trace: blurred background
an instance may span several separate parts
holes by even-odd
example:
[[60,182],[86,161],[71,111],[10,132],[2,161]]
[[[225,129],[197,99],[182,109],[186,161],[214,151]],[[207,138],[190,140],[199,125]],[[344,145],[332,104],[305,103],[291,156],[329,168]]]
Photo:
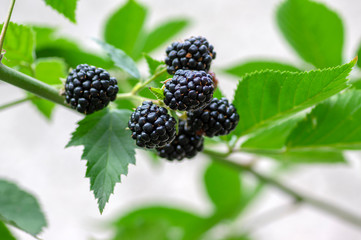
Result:
[[[103,214],[100,215],[92,192],[89,191],[89,179],[84,178],[86,169],[84,161],[80,161],[82,147],[64,149],[78,121],[82,116],[65,108],[57,107],[52,120],[48,121],[38,113],[32,105],[25,103],[16,107],[0,112],[0,177],[16,182],[21,187],[37,197],[47,217],[48,226],[40,236],[43,239],[55,240],[66,239],[108,239],[112,233],[107,226],[109,222],[137,207],[156,203],[180,206],[203,215],[209,213],[212,209],[202,182],[204,169],[208,162],[203,156],[177,163],[163,161],[156,166],[141,151],[137,151],[137,166],[130,166],[128,177],[122,177],[122,183],[117,185]],[[230,0],[216,1],[185,0],[181,1],[159,0],[155,1],[139,0],[138,2],[149,8],[148,26],[154,26],[170,18],[189,18],[193,24],[178,36],[178,40],[194,35],[204,35],[215,47],[217,57],[212,66],[221,82],[220,87],[228,97],[232,97],[236,84],[236,78],[219,73],[216,70],[249,59],[259,58],[274,59],[293,63],[299,66],[303,64],[279,32],[275,19],[275,12],[280,0],[234,1]],[[293,210],[281,218],[258,228],[255,216],[288,202],[288,197],[272,188],[267,188],[239,221],[239,227],[247,226],[254,230],[251,235],[252,239],[269,240],[304,239],[333,240],[339,239],[356,240],[361,239],[361,231],[331,216],[305,205]],[[281,176],[282,180],[289,185],[323,198],[361,215],[361,182],[360,153],[347,153],[349,165],[317,165],[299,166]],[[62,34],[70,36],[93,51],[101,51],[92,39],[102,37],[104,22],[114,10],[126,2],[121,0],[80,0],[78,4],[77,17],[77,25],[73,24],[48,7],[40,0],[18,0],[12,18],[13,22],[57,26]],[[344,58],[347,62],[355,57],[361,37],[361,1],[351,0],[328,0],[323,2],[342,17],[345,28]],[[21,98],[24,92],[6,83],[0,83],[0,104]],[[9,0],[0,0],[0,16],[1,22],[5,18]],[[164,59],[165,46],[151,55],[158,59]],[[15,235],[25,240],[34,238],[14,228]],[[142,73],[146,73],[145,66]]]

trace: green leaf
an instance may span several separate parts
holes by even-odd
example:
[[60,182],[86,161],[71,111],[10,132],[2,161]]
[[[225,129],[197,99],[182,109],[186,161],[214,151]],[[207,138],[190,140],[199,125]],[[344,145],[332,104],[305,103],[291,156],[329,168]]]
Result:
[[166,22],[152,30],[148,35],[144,44],[143,52],[147,53],[152,51],[156,49],[164,44],[169,40],[186,28],[189,24],[190,23],[186,20],[171,20],[173,21]]
[[268,70],[247,75],[238,84],[233,103],[235,106],[240,116],[239,124],[233,134],[240,136],[254,132],[259,129],[267,126],[276,121],[290,116],[290,115],[305,109],[322,101],[339,92],[347,87],[347,77],[355,63],[355,59],[349,63],[338,67],[299,73],[281,72],[277,72]]
[[241,63],[229,68],[222,70],[224,71],[235,76],[241,77],[248,73],[250,73],[263,70],[277,70],[282,71],[299,72],[300,70],[295,67],[288,64],[278,62],[274,61],[258,60],[253,60],[247,62]]
[[275,125],[273,125],[266,129],[260,131],[248,139],[242,144],[242,148],[251,149],[281,149],[285,147],[286,141],[290,133],[295,127],[300,120],[304,117],[304,113],[288,119]]
[[331,148],[342,149],[361,149],[361,129],[360,125],[361,119],[361,90],[351,90],[338,95],[316,106],[312,111],[304,120],[300,122],[290,135],[287,142],[287,147],[295,149],[327,149]]
[[138,79],[140,78],[140,74],[135,62],[134,62],[132,58],[128,56],[125,52],[120,49],[118,49],[113,46],[98,40],[96,40],[97,43],[102,46],[102,47],[107,53],[113,61],[116,66],[124,70],[134,77]]
[[207,192],[210,198],[214,204],[217,212],[228,213],[234,213],[242,201],[242,194],[241,187],[242,189],[239,171],[233,169],[215,162],[212,162],[208,167],[204,175],[204,180]]
[[165,97],[164,96],[163,90],[161,88],[157,88],[151,87],[149,89],[154,95],[157,99],[162,101]]
[[320,68],[335,66],[342,63],[342,51],[343,47],[344,33],[342,21],[336,13],[332,11],[322,4],[307,0],[287,0],[281,4],[277,12],[277,21],[279,28],[289,43],[304,60],[314,65],[315,67]]
[[[60,78],[66,78],[66,66],[65,62],[61,59],[55,58],[49,58],[47,59],[40,59],[36,61],[34,71],[35,75],[33,77],[46,83],[52,85],[57,85],[62,84]],[[53,102],[43,99],[39,98],[35,98],[31,100],[31,101],[44,116],[48,119],[50,119],[54,108],[55,108],[55,104]]]
[[147,54],[143,53],[145,54],[143,54],[148,65],[150,75],[154,75],[159,66],[164,65],[164,62],[156,60],[157,59],[154,59]]
[[114,109],[112,110],[105,109],[89,115],[79,122],[76,131],[72,134],[72,138],[66,147],[83,145],[84,149],[82,159],[87,160],[87,168],[86,177],[90,177],[91,188],[94,192],[95,198],[98,199],[99,210],[102,213],[106,203],[108,202],[110,196],[113,192],[115,184],[121,180],[121,175],[127,175],[129,164],[135,164],[135,146],[134,141],[130,136],[130,131],[126,130],[131,111]]
[[0,220],[12,225],[34,236],[40,233],[46,225],[46,221],[44,216],[36,199],[30,194],[22,190],[17,186],[13,183],[4,180],[0,180]]
[[0,221],[0,232],[1,240],[16,240],[16,238],[11,234],[10,230],[6,227],[4,223]]
[[194,214],[181,209],[162,206],[152,206],[150,207],[142,208],[134,211],[122,217],[115,223],[116,229],[116,236],[112,239],[117,240],[124,240],[128,239],[135,240],[142,240],[146,237],[147,240],[157,240],[192,239],[196,239],[192,237],[192,232],[199,231],[199,226],[204,223],[204,219]]
[[[357,55],[359,59],[361,59],[361,43],[357,54]],[[357,64],[360,69],[361,67],[361,61],[359,61]]]
[[[4,44],[3,48],[6,52],[3,59],[3,63],[8,66],[12,67],[20,65],[24,63],[29,64],[33,63],[34,59],[34,51],[35,45],[34,38],[34,34],[31,28],[23,25],[20,25],[10,22],[8,27]],[[2,29],[3,25],[0,25],[0,29]]]
[[224,95],[219,88],[219,87],[214,91],[213,96],[213,98],[222,99],[220,98],[224,97]]
[[170,113],[172,117],[176,120],[176,134],[178,134],[179,130],[179,118],[176,112],[177,111],[171,110],[170,109]]
[[75,13],[77,5],[77,0],[60,0],[62,1],[56,0],[44,0],[46,4],[50,6],[55,10],[66,17],[67,18],[74,23],[76,22]]
[[134,59],[138,59],[141,55],[141,50],[143,45],[144,37],[143,26],[145,22],[147,11],[144,7],[139,4],[134,0],[128,0],[128,2],[114,13],[107,21],[105,27],[104,38],[106,42],[123,51]]

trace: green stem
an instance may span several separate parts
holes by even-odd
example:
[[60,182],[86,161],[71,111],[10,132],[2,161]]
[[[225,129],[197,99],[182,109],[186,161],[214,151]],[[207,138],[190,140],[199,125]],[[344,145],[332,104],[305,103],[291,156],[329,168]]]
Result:
[[319,209],[325,212],[335,216],[361,229],[361,217],[347,211],[337,206],[319,199],[315,197],[308,196],[293,189],[274,179],[264,175],[256,171],[248,165],[243,165],[229,160],[218,158],[213,158],[213,160],[228,166],[232,168],[237,169],[241,171],[246,171],[250,173],[263,182],[267,184],[275,187],[285,193],[293,197],[297,202],[301,202],[306,203]]
[[69,107],[65,103],[63,97],[59,94],[58,90],[38,80],[27,75],[21,73],[0,63],[0,80],[2,80],[13,85],[21,88],[34,94],[58,104]]
[[147,80],[141,83],[139,83],[132,89],[131,94],[135,95],[137,93],[158,77],[167,71],[165,68],[161,70],[162,71],[157,72]]
[[11,17],[14,7],[16,0],[12,0],[9,9],[8,14],[3,26],[0,37],[0,62],[2,58],[2,50],[5,38],[6,33]]
[[22,103],[33,99],[36,97],[34,96],[28,96],[30,97],[25,97],[25,98],[14,101],[0,106],[0,110],[4,110],[6,109]]

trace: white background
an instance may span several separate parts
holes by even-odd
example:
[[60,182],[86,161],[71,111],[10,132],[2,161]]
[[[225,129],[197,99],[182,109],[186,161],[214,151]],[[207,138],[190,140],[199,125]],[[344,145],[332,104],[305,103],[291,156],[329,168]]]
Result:
[[[202,157],[180,163],[164,163],[156,168],[141,153],[137,153],[137,166],[130,166],[128,177],[122,177],[122,184],[117,184],[103,215],[99,214],[93,194],[89,190],[89,180],[84,178],[86,169],[84,161],[80,161],[82,147],[64,149],[76,122],[81,119],[80,115],[61,107],[57,108],[51,122],[47,121],[28,103],[0,112],[0,177],[16,182],[23,188],[36,195],[47,217],[49,225],[40,236],[46,240],[82,239],[106,239],[110,232],[106,230],[106,223],[133,208],[146,203],[166,203],[186,207],[201,214],[208,214],[212,209],[202,184],[202,172],[207,163]],[[180,1],[162,0],[144,0],[140,3],[150,6],[151,10],[148,26],[153,26],[158,23],[177,16],[190,18],[193,24],[180,38],[196,35],[205,35],[215,46],[218,55],[213,67],[218,68],[238,61],[261,56],[289,61],[299,65],[301,61],[280,35],[274,20],[275,10],[280,1],[276,0],[221,0],[184,0]],[[277,221],[273,221],[266,226],[257,228],[257,223],[250,223],[254,216],[287,202],[289,198],[271,187],[249,210],[246,218],[238,225],[254,227],[253,238],[263,240],[302,240],[306,239],[329,240],[345,239],[350,240],[361,240],[361,231],[333,217],[307,206],[303,206]],[[361,174],[359,154],[348,154],[350,161],[349,165],[300,167],[281,177],[286,184],[323,198],[340,205],[361,216]],[[103,24],[108,15],[125,2],[113,0],[80,0],[77,12],[78,25],[72,24],[48,7],[40,0],[17,0],[12,20],[21,23],[38,23],[58,26],[62,32],[67,34],[91,47],[95,47],[90,38],[101,38]],[[361,2],[354,0],[328,0],[327,5],[338,12],[344,21],[346,30],[345,62],[353,58],[361,38]],[[24,94],[20,90],[7,84],[0,83],[0,104],[21,98]],[[227,76],[221,76],[221,88],[231,96],[236,83]],[[0,19],[4,20],[10,0],[0,0]],[[21,239],[34,239],[26,234],[15,230],[15,234]],[[164,54],[160,51],[154,56],[162,58]]]

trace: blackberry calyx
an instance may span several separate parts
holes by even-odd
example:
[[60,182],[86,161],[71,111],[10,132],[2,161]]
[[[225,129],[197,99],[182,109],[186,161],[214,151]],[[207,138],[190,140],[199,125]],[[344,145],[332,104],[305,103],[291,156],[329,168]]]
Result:
[[118,92],[118,88],[117,81],[114,77],[110,77],[109,73],[105,70],[101,68],[97,68],[94,66],[90,66],[86,64],[80,64],[73,70],[69,74],[66,81],[65,86],[65,99],[68,104],[74,109],[81,113],[90,114],[96,111],[100,110],[104,108],[108,105],[110,101],[114,101]]

